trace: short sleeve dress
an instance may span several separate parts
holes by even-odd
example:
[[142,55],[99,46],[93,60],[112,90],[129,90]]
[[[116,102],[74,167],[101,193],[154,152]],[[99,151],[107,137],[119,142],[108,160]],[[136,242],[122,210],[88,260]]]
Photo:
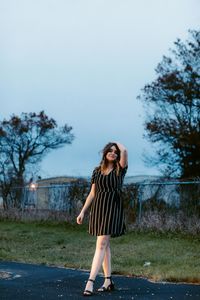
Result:
[[123,183],[124,178],[127,170],[127,167],[123,168],[120,168],[118,176],[115,168],[107,175],[103,175],[99,168],[94,169],[91,180],[91,184],[95,183],[95,196],[92,202],[90,211],[89,224],[89,233],[96,236],[105,235],[110,235],[113,237],[122,236],[125,232],[125,221],[123,205],[121,195],[121,191]]

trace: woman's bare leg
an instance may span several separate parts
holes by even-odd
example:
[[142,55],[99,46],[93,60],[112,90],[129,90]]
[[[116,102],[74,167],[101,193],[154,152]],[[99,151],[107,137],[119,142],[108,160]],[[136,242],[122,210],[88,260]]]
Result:
[[[105,253],[105,254],[102,266],[103,266],[104,276],[105,277],[110,277],[111,275],[111,257],[110,244],[109,242],[106,248]],[[110,279],[105,279],[105,280],[103,285],[106,289],[110,283]]]
[[[108,235],[97,236],[96,248],[95,253],[93,259],[92,265],[89,278],[95,280],[96,277],[102,265],[104,258],[107,246],[108,245],[109,245],[110,236]],[[90,281],[88,281],[85,289],[86,290],[92,291],[93,289],[93,283]]]

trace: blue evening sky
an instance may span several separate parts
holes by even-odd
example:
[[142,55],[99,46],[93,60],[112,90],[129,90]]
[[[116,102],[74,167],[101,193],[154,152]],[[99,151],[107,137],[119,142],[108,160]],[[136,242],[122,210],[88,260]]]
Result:
[[23,112],[37,112],[44,110],[48,116],[54,118],[60,126],[67,123],[73,127],[73,132],[76,138],[71,145],[52,152],[42,161],[40,174],[44,177],[65,175],[82,176],[89,176],[94,168],[99,162],[101,157],[99,152],[108,141],[121,141],[129,150],[129,166],[128,175],[154,175],[159,173],[156,169],[146,167],[143,161],[143,153],[152,153],[152,146],[143,138],[145,114],[142,105],[136,98],[140,93],[145,84],[150,83],[155,77],[155,68],[161,60],[163,55],[169,55],[169,48],[173,48],[174,41],[179,37],[184,40],[188,38],[188,29],[199,29],[200,21],[200,1],[195,0],[72,0],[0,0],[0,119],[9,118],[12,113],[19,114]]

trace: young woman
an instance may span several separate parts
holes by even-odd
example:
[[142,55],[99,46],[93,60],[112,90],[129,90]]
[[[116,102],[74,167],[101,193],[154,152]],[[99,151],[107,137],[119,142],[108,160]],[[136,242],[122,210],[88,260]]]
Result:
[[125,147],[121,144],[117,142],[111,142],[106,145],[103,150],[103,155],[99,167],[95,168],[92,175],[91,184],[91,190],[79,215],[77,218],[77,223],[82,224],[85,213],[90,206],[89,231],[90,234],[97,236],[96,247],[89,278],[87,282],[86,287],[83,293],[84,296],[91,296],[93,293],[93,285],[96,277],[102,265],[105,278],[103,286],[97,290],[101,292],[114,290],[114,284],[111,278],[111,266],[110,237],[115,237],[120,236],[125,233],[125,227],[123,206],[121,196],[121,191],[123,180],[127,170],[128,165],[127,160],[128,155]]

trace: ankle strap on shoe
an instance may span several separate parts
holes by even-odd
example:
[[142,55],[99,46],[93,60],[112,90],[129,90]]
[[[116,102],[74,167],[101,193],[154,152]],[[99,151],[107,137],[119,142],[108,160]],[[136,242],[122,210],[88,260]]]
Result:
[[94,283],[96,281],[94,280],[89,278],[88,281],[90,281]]
[[104,278],[106,279],[110,279],[110,281],[112,277],[110,276]]

